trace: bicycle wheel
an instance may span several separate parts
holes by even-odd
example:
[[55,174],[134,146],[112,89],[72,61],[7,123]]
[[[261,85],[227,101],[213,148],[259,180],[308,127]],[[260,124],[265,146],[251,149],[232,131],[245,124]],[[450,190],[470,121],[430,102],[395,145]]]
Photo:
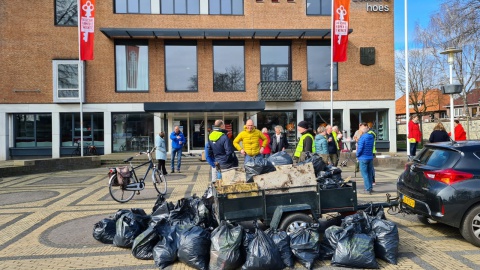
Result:
[[97,155],[96,147],[90,147],[89,151],[91,155]]
[[[118,202],[123,203],[127,202],[133,198],[135,194],[135,191],[129,191],[124,189],[123,185],[118,185],[117,178],[117,174],[113,174],[109,180],[109,191],[111,196],[114,200]],[[130,181],[134,181],[133,177]]]
[[74,150],[71,155],[72,157],[75,156],[80,156],[80,151],[78,148]]
[[158,170],[154,170],[152,174],[153,182],[155,188],[159,194],[165,195],[167,192],[167,181],[165,175],[164,175]]

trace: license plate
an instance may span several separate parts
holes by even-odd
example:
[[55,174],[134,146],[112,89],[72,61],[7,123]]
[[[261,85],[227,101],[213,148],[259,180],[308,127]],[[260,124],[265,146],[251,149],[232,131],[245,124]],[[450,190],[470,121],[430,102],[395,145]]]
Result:
[[415,200],[413,200],[413,199],[409,197],[404,195],[402,201],[405,204],[413,208],[415,207]]

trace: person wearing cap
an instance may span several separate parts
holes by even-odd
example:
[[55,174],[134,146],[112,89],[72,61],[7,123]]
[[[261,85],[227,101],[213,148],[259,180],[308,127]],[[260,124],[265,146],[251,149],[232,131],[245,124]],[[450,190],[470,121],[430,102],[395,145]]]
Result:
[[296,148],[294,155],[294,159],[298,162],[299,161],[304,161],[300,159],[302,152],[306,152],[315,153],[316,151],[314,141],[314,137],[315,135],[309,125],[308,122],[304,121],[300,121],[297,125],[297,129],[301,136]]
[[[253,158],[253,159],[258,155],[263,154],[264,149],[268,142],[267,138],[263,135],[261,131],[255,128],[253,121],[254,120],[248,119],[244,127],[244,131],[240,132],[234,140],[233,144],[236,149],[241,152],[241,154],[245,156],[244,162],[246,163]],[[259,140],[262,139],[262,145],[260,148]],[[238,143],[242,142],[242,146]]]

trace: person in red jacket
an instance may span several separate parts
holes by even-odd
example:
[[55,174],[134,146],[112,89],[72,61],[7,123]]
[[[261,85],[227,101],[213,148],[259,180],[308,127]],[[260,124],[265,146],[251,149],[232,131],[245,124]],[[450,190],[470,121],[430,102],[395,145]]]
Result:
[[[263,136],[264,134],[267,139],[267,143],[268,142],[262,154],[264,158],[268,158],[271,154],[271,139],[268,133],[268,129],[264,127],[262,130]],[[260,137],[259,142],[261,146],[263,143],[263,141]]]
[[408,124],[408,137],[410,144],[410,154],[409,158],[412,159],[416,154],[416,149],[418,144],[422,139],[422,135],[420,129],[419,120],[418,115],[413,115],[411,119]]
[[[466,133],[463,127],[460,123],[459,120],[454,120],[454,130],[455,136],[454,141],[462,141],[467,140],[466,135]],[[448,135],[451,136],[451,132],[449,132]]]

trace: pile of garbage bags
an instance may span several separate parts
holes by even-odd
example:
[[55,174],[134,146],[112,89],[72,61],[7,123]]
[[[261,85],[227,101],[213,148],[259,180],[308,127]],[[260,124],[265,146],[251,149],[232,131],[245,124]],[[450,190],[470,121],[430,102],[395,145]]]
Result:
[[341,226],[331,225],[322,234],[318,224],[303,224],[290,233],[272,228],[263,231],[256,227],[249,229],[224,220],[217,224],[213,214],[211,201],[207,191],[201,198],[196,196],[181,199],[175,204],[168,202],[160,194],[150,214],[139,208],[121,209],[108,218],[105,218],[94,224],[93,237],[100,242],[123,248],[129,248],[135,258],[143,260],[153,260],[155,266],[163,269],[179,261],[195,269],[209,269],[216,270],[241,269],[245,270],[258,269],[276,269],[293,268],[296,260],[307,269],[312,269],[316,262],[322,260],[331,260],[331,264],[335,266],[362,268],[378,268],[377,257],[391,264],[397,264],[399,237],[396,224],[385,219],[383,208],[368,207],[368,209],[346,217],[342,221]]

